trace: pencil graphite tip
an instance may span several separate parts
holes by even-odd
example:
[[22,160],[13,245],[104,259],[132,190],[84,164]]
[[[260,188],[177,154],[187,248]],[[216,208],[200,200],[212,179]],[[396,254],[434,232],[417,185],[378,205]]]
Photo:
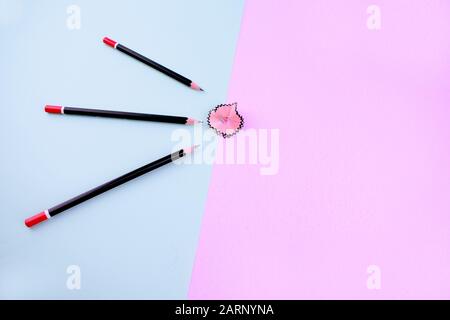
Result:
[[190,87],[195,90],[200,91],[204,91],[199,85],[194,82],[191,82]]
[[198,146],[199,148],[199,145],[193,145],[193,146],[186,148],[183,149],[183,150],[185,154],[189,154],[193,152]]
[[204,123],[200,120],[197,120],[192,118],[188,118],[186,121],[186,125],[194,125],[200,123]]

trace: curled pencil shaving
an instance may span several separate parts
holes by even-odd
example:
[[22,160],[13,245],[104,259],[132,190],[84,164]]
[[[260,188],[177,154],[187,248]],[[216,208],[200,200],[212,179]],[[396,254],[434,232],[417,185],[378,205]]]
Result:
[[230,137],[234,135],[243,127],[244,123],[243,117],[238,113],[237,108],[237,102],[230,104],[221,104],[209,112],[208,117],[208,125],[224,138]]

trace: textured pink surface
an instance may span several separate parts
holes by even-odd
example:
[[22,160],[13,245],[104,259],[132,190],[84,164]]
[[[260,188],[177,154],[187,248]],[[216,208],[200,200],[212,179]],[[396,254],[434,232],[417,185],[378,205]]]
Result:
[[[390,298],[450,298],[450,28],[450,2],[437,0],[409,1],[374,1],[381,9],[381,31],[371,31],[366,27],[367,8],[372,2],[356,0],[338,1],[291,1],[247,0],[228,101],[238,101],[248,128],[280,128],[280,168],[278,176],[262,176],[254,165],[218,165],[214,168],[189,295],[192,299],[229,298],[357,298],[367,299]],[[373,263],[381,268],[381,290],[370,290],[366,287],[367,267]]]

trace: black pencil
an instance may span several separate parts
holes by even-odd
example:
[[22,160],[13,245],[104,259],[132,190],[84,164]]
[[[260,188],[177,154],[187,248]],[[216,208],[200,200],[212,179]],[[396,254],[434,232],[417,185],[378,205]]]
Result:
[[201,87],[191,80],[179,74],[144,56],[111,39],[107,37],[104,37],[103,40],[104,43],[134,58],[159,71],[174,79],[195,90],[205,91]]
[[158,168],[174,161],[188,154],[192,153],[196,146],[182,149],[136,169],[117,178],[103,184],[99,186],[51,208],[43,211],[25,220],[25,224],[27,227],[31,227],[49,219],[54,216],[79,204],[105,192]]
[[192,118],[177,116],[161,115],[141,113],[118,111],[105,110],[95,109],[90,109],[74,107],[70,107],[50,105],[46,105],[44,109],[47,113],[91,116],[103,117],[121,119],[140,120],[145,121],[160,122],[180,124],[193,125],[202,122]]

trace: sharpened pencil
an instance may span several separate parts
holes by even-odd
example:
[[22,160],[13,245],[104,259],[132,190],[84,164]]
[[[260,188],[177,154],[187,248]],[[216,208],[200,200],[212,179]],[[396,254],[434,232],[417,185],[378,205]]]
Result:
[[162,65],[138,53],[115,41],[107,37],[103,37],[103,42],[107,45],[122,52],[135,59],[161,72],[174,79],[195,90],[204,91],[200,86],[191,80]]
[[70,107],[50,105],[46,105],[44,109],[47,113],[70,115],[78,115],[122,119],[136,120],[158,122],[171,123],[178,124],[193,125],[201,122],[201,121],[191,118],[179,116],[162,115],[142,113],[119,111],[92,109],[83,108],[75,107]]
[[105,192],[143,175],[147,173],[181,158],[186,155],[192,153],[197,146],[194,146],[185,148],[156,160],[110,181],[66,201],[41,212],[25,220],[25,225],[30,228],[42,222],[47,220],[56,215],[84,202]]

